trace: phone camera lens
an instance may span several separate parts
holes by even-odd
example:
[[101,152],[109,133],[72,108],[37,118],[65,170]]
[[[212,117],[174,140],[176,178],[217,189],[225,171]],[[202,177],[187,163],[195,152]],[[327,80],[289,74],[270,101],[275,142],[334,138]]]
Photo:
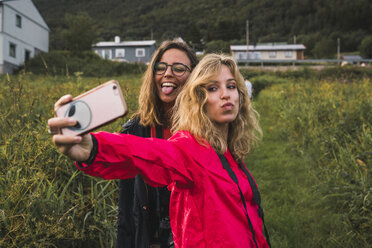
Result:
[[70,108],[68,113],[68,117],[72,117],[75,113],[76,112],[76,108],[75,105],[72,105]]
[[116,90],[117,88],[116,84],[115,86],[114,84],[113,89]]

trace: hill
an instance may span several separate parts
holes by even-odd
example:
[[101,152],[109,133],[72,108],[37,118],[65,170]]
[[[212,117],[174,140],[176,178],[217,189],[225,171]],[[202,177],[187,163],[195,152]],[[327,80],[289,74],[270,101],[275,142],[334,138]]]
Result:
[[124,40],[140,40],[153,38],[158,41],[178,36],[201,47],[209,42],[219,40],[235,44],[244,44],[246,35],[246,19],[250,24],[250,43],[273,42],[293,42],[295,36],[297,43],[305,43],[308,54],[316,47],[317,43],[333,45],[336,52],[336,39],[341,38],[341,52],[348,52],[357,51],[362,39],[367,35],[372,33],[372,19],[370,15],[372,8],[369,0],[265,0],[198,0],[180,1],[158,0],[108,0],[104,1],[94,0],[34,0],[35,4],[39,9],[52,31],[51,38],[51,49],[58,49],[58,32],[65,28],[64,19],[65,14],[75,14],[79,12],[87,12],[95,22],[98,34],[98,40],[113,40],[114,35],[118,35]]

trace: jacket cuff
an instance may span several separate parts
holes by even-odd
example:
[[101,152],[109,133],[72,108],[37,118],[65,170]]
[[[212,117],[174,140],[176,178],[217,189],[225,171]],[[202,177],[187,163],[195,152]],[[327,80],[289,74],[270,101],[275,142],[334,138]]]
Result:
[[76,166],[80,169],[87,169],[94,161],[98,152],[98,144],[97,140],[94,135],[90,134],[92,139],[93,145],[92,149],[89,156],[87,160],[80,162],[76,161]]

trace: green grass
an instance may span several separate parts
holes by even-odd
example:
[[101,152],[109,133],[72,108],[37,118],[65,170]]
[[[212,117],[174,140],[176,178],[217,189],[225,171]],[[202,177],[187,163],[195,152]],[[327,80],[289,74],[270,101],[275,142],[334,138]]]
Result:
[[264,133],[264,137],[260,146],[250,155],[246,161],[246,165],[250,169],[258,184],[261,193],[264,211],[265,211],[265,221],[270,233],[272,246],[285,248],[292,247],[337,247],[337,245],[331,245],[329,240],[332,236],[332,231],[340,225],[339,216],[328,209],[323,207],[321,203],[322,197],[314,188],[318,183],[311,173],[310,169],[311,165],[316,163],[307,156],[301,156],[294,151],[293,146],[288,140],[288,138],[283,136],[281,130],[276,127],[275,119],[268,111],[261,110],[261,123]]
[[[116,181],[107,181],[87,176],[82,173],[78,172],[73,162],[57,152],[46,129],[47,119],[53,116],[53,104],[61,96],[69,93],[75,96],[110,79],[107,78],[57,77],[47,76],[21,75],[10,77],[4,76],[0,78],[0,209],[0,247],[113,247],[116,237],[116,228],[118,188]],[[122,86],[128,105],[131,110],[128,116],[104,127],[105,130],[118,132],[136,107],[140,81],[140,75],[125,75],[117,78]]]
[[247,162],[258,182],[262,192],[267,221],[272,233],[273,245],[280,247],[370,247],[372,240],[372,163],[372,86],[370,80],[365,79],[344,83],[337,81],[323,81],[319,82],[290,80],[286,83],[273,85],[262,92],[255,104],[261,114],[264,137],[262,145],[252,153]]
[[[257,181],[261,192],[265,218],[271,236],[273,247],[369,247],[372,242],[372,125],[372,91],[371,80],[365,75],[339,69],[335,74],[336,79],[331,82],[332,72],[326,72],[327,81],[307,77],[312,71],[306,71],[302,79],[298,73],[292,78],[270,74],[261,78],[265,85],[254,103],[260,113],[264,136],[263,143],[247,158],[247,165]],[[69,93],[75,96],[113,78],[99,78],[76,76],[38,76],[30,74],[22,74],[15,76],[0,76],[0,247],[115,247],[118,193],[117,181],[107,181],[87,176],[77,170],[73,162],[57,152],[46,130],[46,122],[53,114],[53,104],[61,96]],[[101,129],[117,133],[136,108],[141,79],[141,75],[129,74],[114,78],[121,84],[130,112],[128,116]]]

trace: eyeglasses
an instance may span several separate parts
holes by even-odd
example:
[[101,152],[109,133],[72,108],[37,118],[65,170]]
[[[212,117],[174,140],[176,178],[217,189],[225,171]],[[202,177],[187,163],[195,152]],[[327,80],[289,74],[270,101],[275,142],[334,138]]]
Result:
[[154,73],[158,75],[162,75],[167,71],[168,67],[169,66],[170,66],[172,71],[175,76],[180,76],[184,75],[186,71],[191,71],[191,69],[187,66],[181,63],[175,63],[171,65],[169,65],[163,62],[158,62],[157,64],[156,62],[154,69]]

